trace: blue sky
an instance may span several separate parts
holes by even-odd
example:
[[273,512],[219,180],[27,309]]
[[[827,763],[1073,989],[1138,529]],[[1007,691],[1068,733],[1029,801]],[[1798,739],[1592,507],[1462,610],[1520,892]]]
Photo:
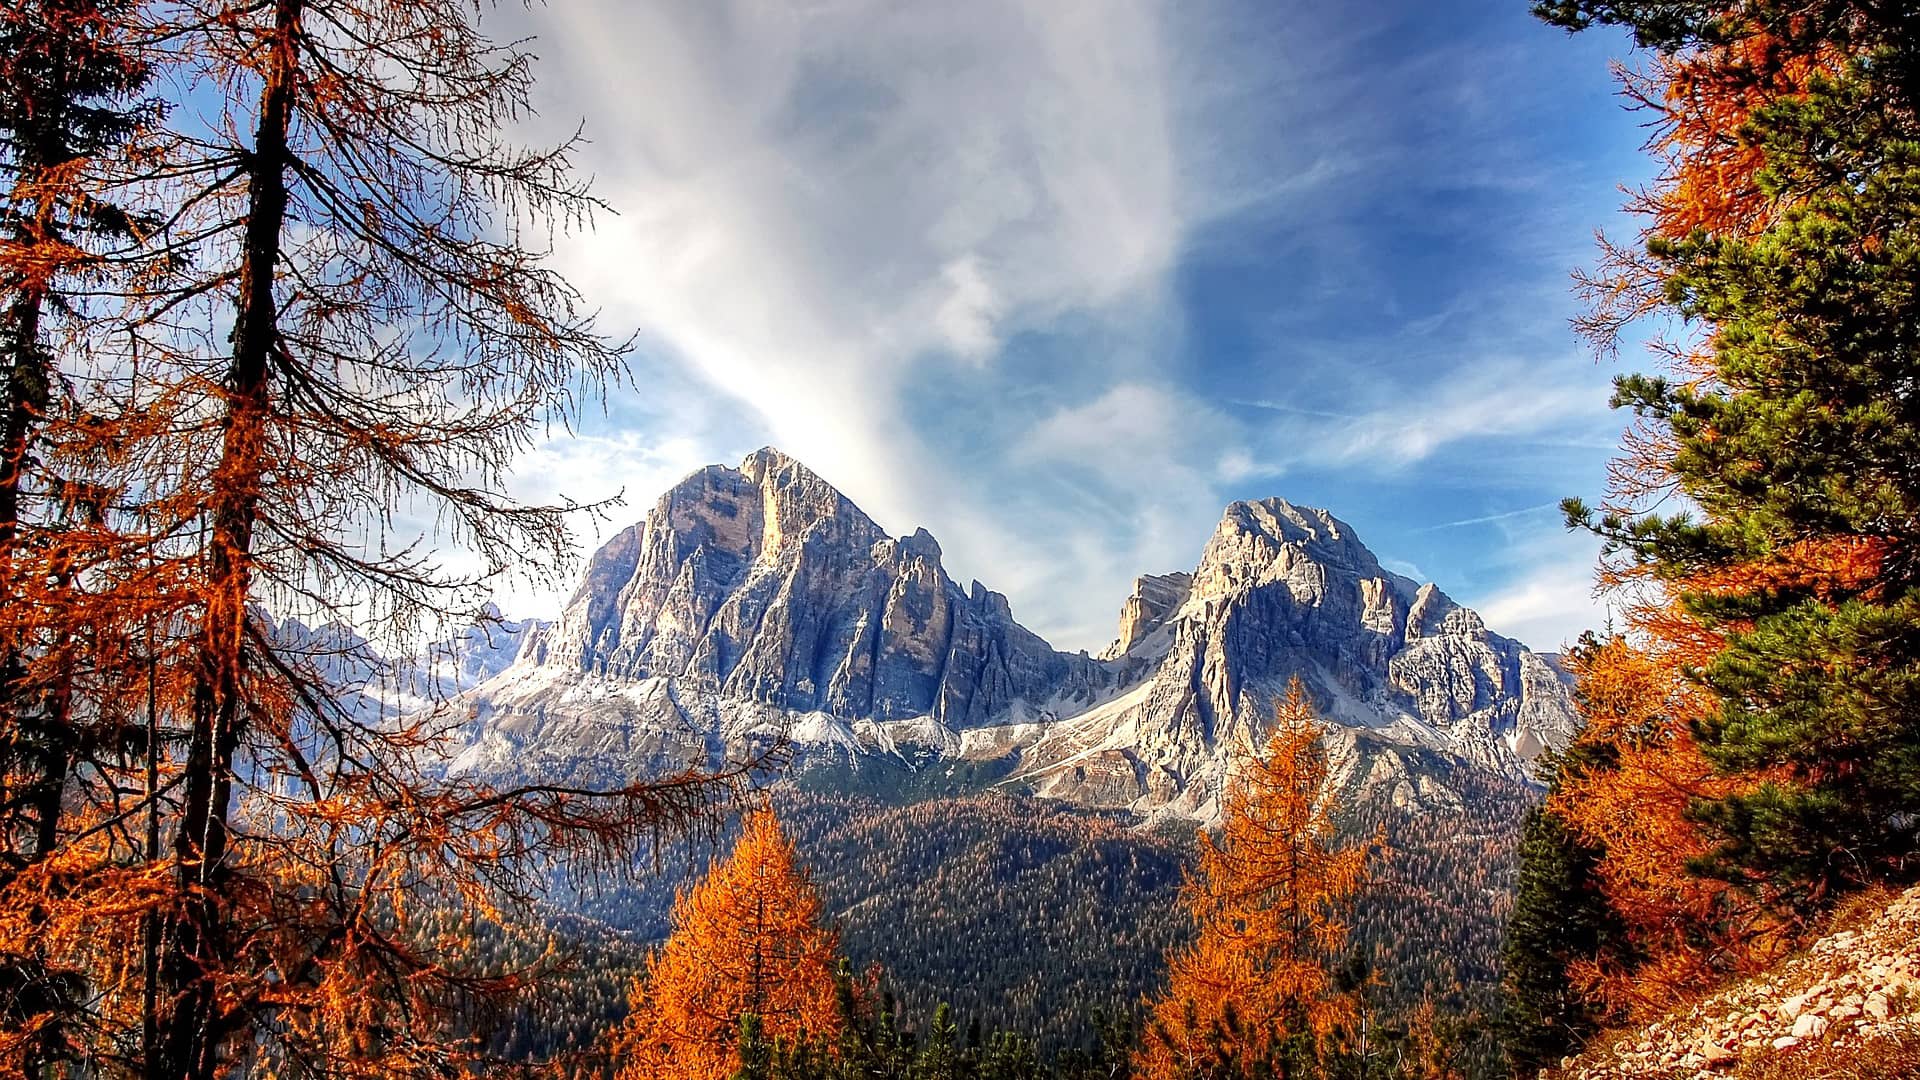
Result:
[[[772,443],[810,464],[895,533],[926,525],[942,542],[950,572],[1009,593],[1017,617],[1064,648],[1102,646],[1134,575],[1191,567],[1227,501],[1276,495],[1335,511],[1389,564],[1480,609],[1494,629],[1550,649],[1602,617],[1589,592],[1593,542],[1566,533],[1552,504],[1565,495],[1596,495],[1621,421],[1604,406],[1610,374],[1570,334],[1569,271],[1591,261],[1595,228],[1627,233],[1618,185],[1643,179],[1640,118],[1621,109],[1606,67],[1625,42],[1600,33],[1573,38],[1530,21],[1524,0],[1382,0],[1352,4],[1034,0],[1030,2],[564,0],[521,16],[540,56],[537,136],[587,125],[583,166],[619,213],[557,243],[556,256],[613,330],[641,332],[634,379],[568,437],[554,437],[522,461],[519,495],[593,498],[624,490],[623,525],[685,471]],[[525,613],[551,612],[561,591],[523,588],[506,603]]]

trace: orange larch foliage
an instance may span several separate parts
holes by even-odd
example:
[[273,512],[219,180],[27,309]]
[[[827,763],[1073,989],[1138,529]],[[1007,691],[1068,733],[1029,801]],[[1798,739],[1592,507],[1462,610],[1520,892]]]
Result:
[[[1574,974],[1603,1003],[1624,1013],[1664,1008],[1673,995],[1764,964],[1785,948],[1789,929],[1764,915],[1764,900],[1688,873],[1686,863],[1717,845],[1687,813],[1695,799],[1722,797],[1760,778],[1720,776],[1693,738],[1694,725],[1720,706],[1690,674],[1710,663],[1739,623],[1706,626],[1684,609],[1682,594],[1734,594],[1760,588],[1808,589],[1820,596],[1833,587],[1853,588],[1877,574],[1885,551],[1871,539],[1845,539],[1795,546],[1766,559],[1683,581],[1659,579],[1654,566],[1621,560],[1602,564],[1599,585],[1624,599],[1626,633],[1575,659],[1585,729],[1577,767],[1564,772],[1549,805],[1578,835],[1604,853],[1596,871],[1637,956],[1605,957],[1577,965]],[[1642,70],[1616,69],[1626,98],[1654,117],[1647,148],[1662,170],[1652,185],[1632,193],[1627,208],[1645,220],[1637,246],[1603,241],[1599,271],[1578,279],[1591,308],[1575,325],[1605,352],[1628,324],[1666,309],[1669,268],[1645,245],[1700,234],[1746,237],[1766,228],[1793,202],[1793,194],[1761,191],[1766,152],[1746,137],[1747,121],[1768,105],[1803,93],[1817,76],[1837,68],[1845,58],[1792,45],[1756,28],[1721,44],[1658,55]],[[1628,431],[1609,471],[1607,511],[1630,517],[1674,495],[1674,438],[1663,422],[1642,418]],[[1714,381],[1713,329],[1709,326],[1649,343],[1677,379],[1696,384]]]
[[1653,187],[1642,191],[1629,207],[1650,217],[1649,233],[1676,239],[1697,231],[1749,234],[1763,228],[1780,213],[1781,205],[1761,192],[1757,177],[1766,165],[1764,153],[1742,137],[1742,128],[1756,111],[1783,97],[1800,93],[1827,63],[1786,48],[1778,38],[1756,32],[1712,49],[1657,56],[1645,72],[1621,72],[1626,96],[1658,114],[1655,133],[1647,148],[1665,168]]
[[[1630,1016],[1660,1012],[1680,994],[1766,966],[1786,948],[1786,929],[1724,882],[1690,874],[1686,862],[1711,850],[1714,841],[1687,813],[1695,799],[1725,796],[1749,781],[1719,775],[1693,739],[1692,724],[1715,706],[1707,694],[1684,677],[1684,655],[1700,643],[1684,636],[1671,651],[1643,630],[1639,645],[1619,636],[1573,658],[1585,727],[1575,750],[1606,750],[1564,771],[1548,805],[1581,838],[1604,853],[1596,870],[1609,903],[1630,939],[1634,956],[1606,956],[1575,962],[1569,971],[1582,990],[1616,1013]],[[1693,623],[1675,609],[1647,609],[1650,625],[1681,632]]]
[[838,959],[839,933],[821,924],[821,902],[771,808],[749,814],[740,838],[727,860],[715,860],[701,883],[677,897],[669,939],[648,958],[646,970],[633,989],[631,1014],[612,1040],[618,1080],[724,1080],[738,1068],[737,1040],[742,1016],[756,1016],[769,1039],[833,1038],[840,1028],[834,978]]
[[1639,598],[1625,607],[1627,633],[1573,658],[1585,726],[1576,748],[1579,764],[1563,771],[1549,806],[1571,829],[1603,854],[1596,871],[1611,906],[1624,924],[1636,956],[1601,958],[1575,965],[1574,975],[1597,1000],[1626,1015],[1660,1011],[1674,996],[1763,966],[1785,950],[1794,927],[1769,915],[1767,899],[1688,872],[1687,861],[1708,854],[1719,842],[1687,813],[1696,800],[1722,798],[1770,777],[1722,775],[1693,738],[1695,726],[1718,710],[1719,702],[1690,675],[1714,660],[1737,621],[1710,628],[1688,613],[1677,596],[1739,594],[1762,588],[1808,590],[1817,595],[1860,588],[1878,578],[1886,545],[1870,538],[1841,537],[1795,544],[1759,560],[1678,581],[1654,581],[1628,572],[1603,575],[1604,584],[1638,590]]
[[[1747,236],[1768,226],[1790,201],[1766,196],[1758,180],[1766,164],[1763,151],[1744,139],[1742,129],[1755,112],[1776,100],[1803,92],[1815,75],[1836,65],[1837,58],[1810,55],[1790,49],[1768,34],[1756,32],[1717,47],[1657,56],[1644,68],[1615,67],[1623,95],[1634,107],[1653,114],[1652,133],[1645,147],[1662,168],[1652,185],[1632,191],[1626,208],[1646,219],[1639,239],[1681,239],[1697,231]],[[1641,244],[1619,244],[1602,237],[1599,271],[1576,278],[1591,308],[1574,325],[1604,351],[1611,351],[1621,330],[1662,308],[1666,272]],[[1650,343],[1684,378],[1708,377],[1711,371],[1710,351],[1701,340]]]
[[1297,678],[1290,686],[1263,756],[1249,755],[1228,782],[1220,839],[1202,834],[1198,866],[1183,890],[1183,900],[1199,929],[1194,943],[1169,957],[1169,986],[1150,1006],[1149,1036],[1136,1058],[1141,1075],[1149,1080],[1195,1075],[1194,1069],[1249,1069],[1271,1056],[1285,1039],[1301,1033],[1318,1040],[1355,1021],[1357,1002],[1334,987],[1328,965],[1348,936],[1344,911],[1366,881],[1369,855],[1383,844],[1337,849],[1331,846],[1334,807],[1326,790],[1330,764],[1319,741],[1323,730]]
[[[67,96],[128,110],[128,137],[90,153],[5,161],[0,253],[0,615],[0,986],[0,1075],[107,1071],[195,1080],[234,1076],[444,1076],[479,1066],[483,1015],[529,989],[552,959],[510,970],[436,926],[529,922],[554,869],[626,873],[638,846],[701,822],[744,771],[696,757],[681,776],[616,788],[495,783],[433,770],[458,714],[363,715],[343,705],[360,650],[291,640],[268,614],[355,623],[389,644],[413,644],[470,621],[484,577],[447,573],[409,537],[389,544],[398,507],[436,505],[434,538],[468,547],[492,570],[560,563],[571,545],[567,511],[503,499],[504,471],[529,436],[620,366],[620,342],[602,339],[571,288],[507,222],[582,223],[598,204],[567,168],[567,147],[527,152],[497,138],[531,87],[527,56],[483,33],[480,10],[458,0],[44,1],[4,7],[0,121],[16,148],[28,117],[61,115],[47,86],[84,71],[73,61],[21,64],[24,24],[53,56],[100,54],[99,70],[154,64],[156,94],[192,95],[193,110],[119,102],[142,83],[130,76]],[[169,125],[191,113],[191,136]],[[45,208],[67,219],[49,233]]]

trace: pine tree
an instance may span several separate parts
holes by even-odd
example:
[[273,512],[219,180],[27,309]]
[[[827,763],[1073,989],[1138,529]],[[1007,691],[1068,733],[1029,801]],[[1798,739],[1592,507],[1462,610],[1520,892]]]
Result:
[[751,1013],[740,1016],[737,1038],[737,1050],[738,1064],[731,1075],[731,1080],[774,1080],[775,1058],[775,1047],[771,1045],[763,1032],[759,1017]]
[[1203,834],[1198,865],[1182,896],[1197,926],[1196,941],[1169,958],[1168,988],[1150,1004],[1150,1029],[1135,1066],[1148,1079],[1201,1076],[1297,1075],[1316,1059],[1323,1040],[1355,1019],[1353,996],[1338,992],[1330,968],[1348,934],[1342,913],[1366,880],[1369,855],[1382,844],[1333,849],[1334,808],[1326,789],[1330,765],[1319,741],[1323,731],[1297,678],[1290,686],[1264,754],[1250,757],[1228,782],[1220,840]]
[[742,1066],[741,1025],[748,1016],[764,1040],[830,1042],[840,1035],[845,1013],[854,1007],[852,982],[838,967],[838,934],[821,925],[820,901],[771,809],[750,813],[729,857],[714,861],[701,883],[677,897],[669,939],[648,959],[645,973],[634,985],[631,1014],[612,1042],[621,1080],[682,1077],[692,1080],[721,1080]]
[[964,1064],[958,1044],[958,1029],[952,1018],[950,1006],[943,1002],[937,1008],[924,1045],[914,1068],[915,1080],[962,1080]]
[[1920,232],[1920,28],[1907,5],[1854,2],[1642,5],[1588,0],[1540,7],[1568,27],[1614,22],[1723,87],[1756,97],[1733,134],[1757,164],[1751,177],[1768,210],[1753,222],[1706,222],[1684,235],[1650,235],[1642,264],[1660,294],[1660,311],[1692,325],[1702,346],[1691,376],[1622,376],[1614,398],[1654,434],[1671,487],[1697,509],[1675,515],[1570,505],[1571,518],[1600,532],[1628,574],[1664,584],[1687,616],[1723,643],[1696,671],[1717,705],[1697,726],[1701,749],[1723,774],[1754,781],[1700,800],[1694,812],[1717,841],[1694,865],[1804,919],[1844,890],[1914,874],[1911,856],[1920,830],[1920,568],[1920,484],[1910,467],[1920,446],[1912,357],[1920,340]]
[[1568,968],[1576,961],[1596,958],[1613,946],[1613,915],[1595,874],[1601,853],[1578,839],[1549,808],[1542,806],[1529,811],[1520,837],[1520,873],[1507,935],[1501,952],[1504,1003],[1498,1022],[1499,1036],[1515,1075],[1528,1075],[1575,1051],[1598,1029],[1602,1018],[1596,1004],[1575,985]]

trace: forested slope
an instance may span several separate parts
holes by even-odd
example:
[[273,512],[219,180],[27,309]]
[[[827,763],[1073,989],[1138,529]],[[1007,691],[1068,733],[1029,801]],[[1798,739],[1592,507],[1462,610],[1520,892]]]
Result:
[[[1096,1013],[1129,1013],[1161,983],[1165,952],[1190,932],[1176,898],[1192,849],[1191,832],[1145,827],[1129,816],[1097,813],[1030,798],[996,795],[931,798],[902,804],[871,797],[780,791],[775,802],[813,875],[856,969],[878,968],[910,1018],[930,1016],[940,1002],[950,1003],[962,1023],[1021,1031],[1056,1049],[1090,1040]],[[1527,800],[1525,789],[1464,770],[1451,779],[1471,795],[1461,812],[1371,810],[1347,823],[1354,833],[1385,825],[1392,853],[1359,903],[1352,942],[1379,984],[1369,995],[1382,1012],[1394,1015],[1430,995],[1443,1010],[1488,1010],[1498,981],[1497,953],[1511,899],[1516,827]],[[664,938],[674,889],[700,876],[715,847],[662,853],[664,873],[577,896],[572,903],[589,919],[624,932],[635,947]],[[608,1003],[607,1023],[624,1010],[624,999],[570,988],[567,1000]],[[599,946],[587,953],[592,961],[630,973],[634,957]],[[604,970],[580,976],[598,985]],[[580,1035],[555,1033],[556,1045]]]

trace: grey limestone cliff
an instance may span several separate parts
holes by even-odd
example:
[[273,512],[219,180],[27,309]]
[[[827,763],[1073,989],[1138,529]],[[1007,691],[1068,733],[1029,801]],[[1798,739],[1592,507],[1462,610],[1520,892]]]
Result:
[[736,467],[696,471],[661,497],[643,521],[616,534],[590,559],[581,585],[556,623],[528,633],[514,665],[465,697],[476,718],[455,767],[636,774],[724,755],[744,741],[781,733],[808,755],[860,762],[876,754],[918,768],[932,755],[986,761],[1015,785],[1084,803],[1208,815],[1230,755],[1257,745],[1290,678],[1300,677],[1329,721],[1348,776],[1397,799],[1445,800],[1417,759],[1434,756],[1519,779],[1542,748],[1564,744],[1576,725],[1564,678],[1549,660],[1490,630],[1437,589],[1387,571],[1347,525],[1327,513],[1272,499],[1230,505],[1192,572],[1142,576],[1122,607],[1117,638],[1099,659],[1056,651],[1013,619],[1006,598],[976,583],[963,590],[942,569],[940,545],[924,530],[892,537],[819,476],[777,451],[763,448]]
[[[1486,629],[1479,616],[1449,599],[1432,584],[1421,585],[1385,569],[1348,526],[1326,512],[1270,499],[1230,504],[1184,588],[1142,585],[1123,611],[1119,644],[1155,636],[1152,672],[1122,698],[1058,725],[979,734],[967,749],[983,756],[1020,754],[1022,779],[1044,792],[1080,801],[1150,808],[1166,805],[1205,814],[1229,755],[1260,745],[1278,697],[1292,678],[1300,678],[1324,716],[1339,728],[1367,733],[1366,745],[1392,755],[1394,747],[1438,752],[1518,779],[1543,747],[1563,745],[1577,727],[1565,681],[1549,661]],[[1409,773],[1404,764],[1366,767],[1397,783]]]
[[651,696],[616,715],[598,707],[603,722],[689,725],[721,740],[778,724],[779,715],[819,714],[836,743],[858,742],[867,749],[890,745],[884,731],[855,736],[854,722],[920,721],[917,739],[938,746],[961,730],[1001,721],[1076,711],[1112,688],[1114,675],[1086,655],[1060,653],[1014,620],[1006,598],[977,583],[963,590],[943,571],[940,545],[924,530],[893,538],[824,480],[790,457],[762,448],[735,469],[714,465],[692,474],[660,498],[643,522],[615,534],[589,561],[584,581],[555,623],[530,637],[505,682],[478,696],[481,711],[506,711],[550,736],[579,727],[581,684],[592,681],[632,688],[652,683]]

